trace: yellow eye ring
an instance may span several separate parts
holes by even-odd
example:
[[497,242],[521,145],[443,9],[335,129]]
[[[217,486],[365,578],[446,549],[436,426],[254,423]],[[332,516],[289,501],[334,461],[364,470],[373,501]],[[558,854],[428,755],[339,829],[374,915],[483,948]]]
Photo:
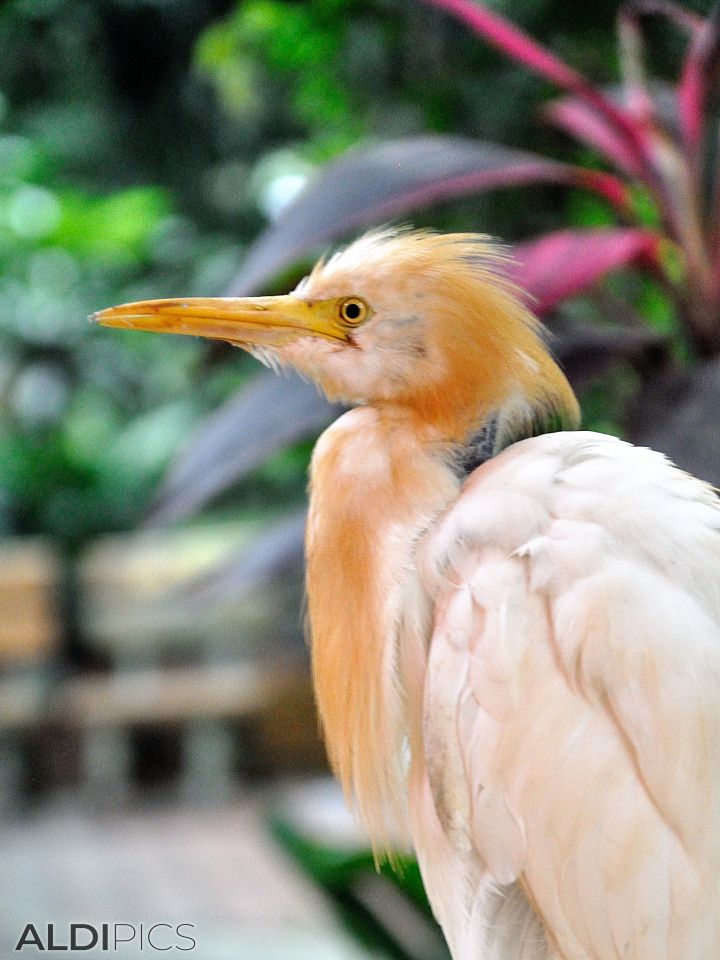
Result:
[[356,326],[362,323],[367,318],[369,311],[366,303],[362,300],[356,297],[349,297],[340,302],[339,307],[339,314],[342,321],[346,324],[352,326]]

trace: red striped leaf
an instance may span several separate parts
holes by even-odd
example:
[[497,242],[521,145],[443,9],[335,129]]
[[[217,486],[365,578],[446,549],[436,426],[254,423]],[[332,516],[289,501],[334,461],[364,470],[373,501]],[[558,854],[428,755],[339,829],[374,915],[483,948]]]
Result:
[[610,229],[561,230],[518,245],[514,251],[515,266],[511,270],[511,278],[531,295],[533,312],[544,314],[561,302],[588,289],[609,272],[636,262],[656,263],[660,236],[652,232],[631,228],[608,228]]

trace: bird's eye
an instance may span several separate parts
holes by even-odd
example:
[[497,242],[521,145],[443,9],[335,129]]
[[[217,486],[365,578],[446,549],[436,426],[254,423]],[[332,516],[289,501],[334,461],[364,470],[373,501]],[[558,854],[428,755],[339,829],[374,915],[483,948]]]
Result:
[[364,301],[355,297],[351,297],[342,301],[339,306],[339,311],[341,319],[346,323],[353,326],[357,326],[365,320],[368,314],[368,307]]

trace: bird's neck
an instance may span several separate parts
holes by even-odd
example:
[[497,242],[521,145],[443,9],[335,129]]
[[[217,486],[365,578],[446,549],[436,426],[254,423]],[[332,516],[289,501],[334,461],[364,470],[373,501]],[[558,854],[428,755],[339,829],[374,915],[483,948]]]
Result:
[[[457,495],[461,484],[456,472],[404,422],[380,410],[365,406],[349,412],[333,424],[318,441],[313,458],[307,545],[308,606],[316,697],[330,760],[379,848],[391,846],[392,825],[403,821],[404,773],[402,766],[402,745],[407,729],[400,660],[407,655],[400,647],[400,636],[425,637],[422,603],[408,602],[418,588],[413,559],[416,542]],[[407,623],[408,610],[419,622]]]

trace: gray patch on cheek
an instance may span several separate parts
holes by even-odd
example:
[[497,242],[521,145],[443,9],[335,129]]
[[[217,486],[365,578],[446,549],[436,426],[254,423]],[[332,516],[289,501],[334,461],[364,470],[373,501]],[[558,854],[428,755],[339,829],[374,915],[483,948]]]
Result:
[[423,321],[421,317],[413,314],[394,317],[392,323],[394,328],[404,328],[410,326],[421,326]]
[[408,314],[394,319],[393,325],[394,331],[404,331],[401,335],[402,339],[398,342],[397,351],[418,359],[424,359],[427,355],[427,349],[424,336],[425,328],[424,318],[415,314]]
[[386,352],[400,358],[410,357],[416,360],[426,359],[428,353],[422,331],[417,329],[399,330],[395,324],[382,343],[382,349]]

